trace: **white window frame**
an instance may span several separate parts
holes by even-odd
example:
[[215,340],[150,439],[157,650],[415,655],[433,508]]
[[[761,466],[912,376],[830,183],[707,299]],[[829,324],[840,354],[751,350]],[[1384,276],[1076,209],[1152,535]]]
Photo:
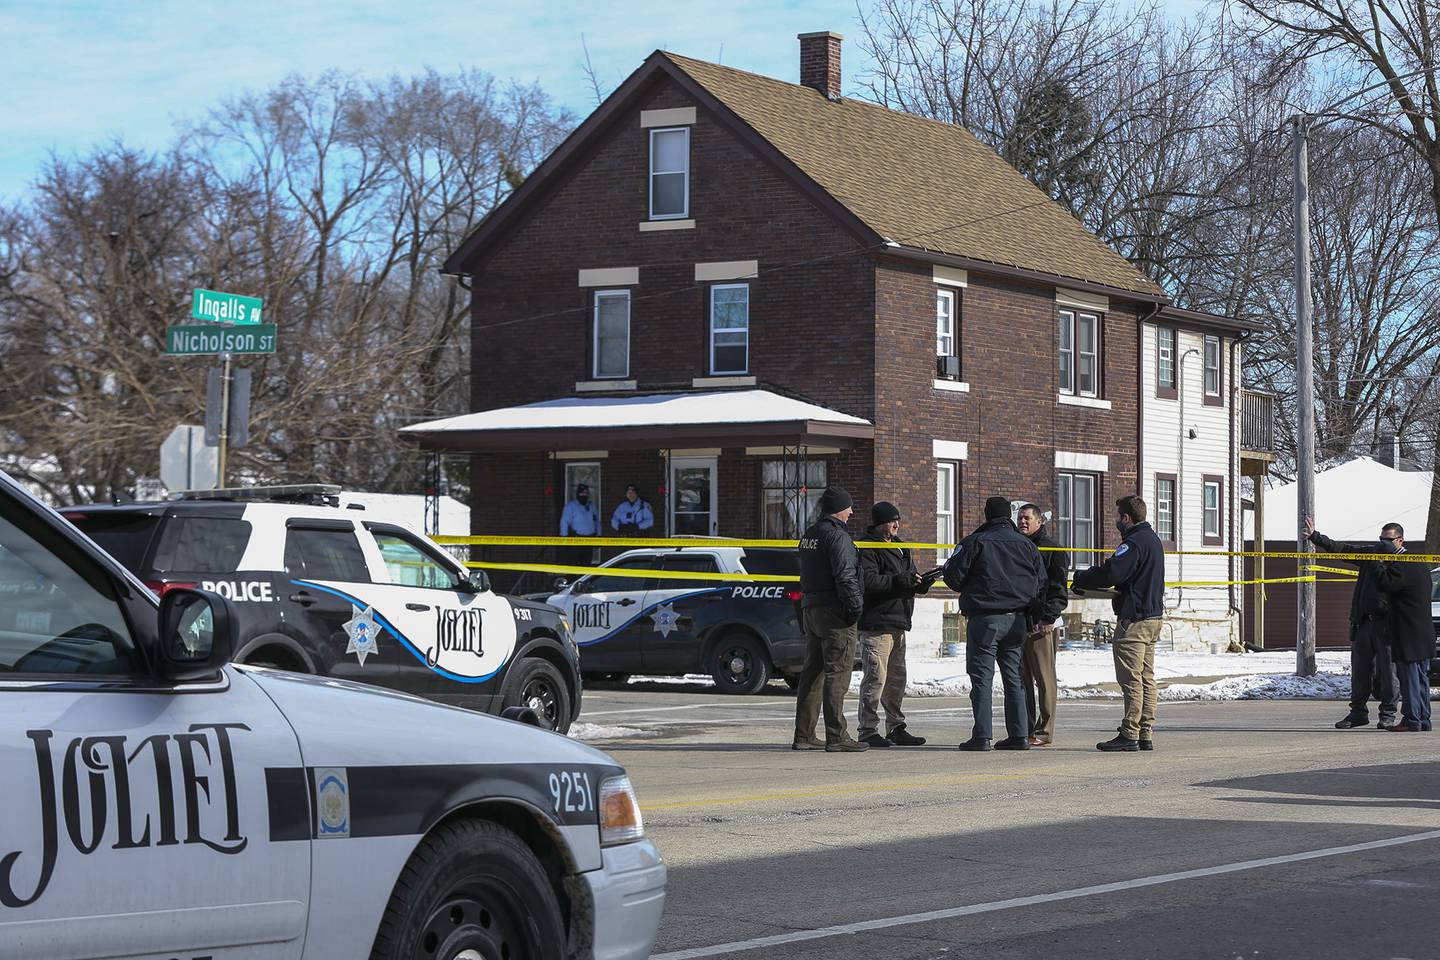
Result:
[[[1059,314],[1059,353],[1061,362],[1057,373],[1060,393],[1074,396],[1096,398],[1100,396],[1101,374],[1099,363],[1101,338],[1103,327],[1103,313],[1066,309],[1060,309]],[[1093,322],[1093,341],[1090,351],[1082,350],[1080,342],[1081,317]],[[1081,363],[1086,360],[1090,362],[1092,374],[1091,386],[1087,389],[1081,386]],[[1063,362],[1067,354],[1069,358],[1069,379],[1065,378],[1065,366]]]
[[[749,283],[744,283],[713,284],[710,289],[710,332],[709,371],[712,376],[746,375],[749,371],[749,328],[750,312]],[[724,289],[745,289],[745,324],[743,331],[733,328],[716,329],[715,292]],[[721,369],[716,366],[715,351],[717,333],[732,333],[743,332],[745,337],[745,364],[737,369]]]
[[[1156,330],[1157,354],[1157,363],[1156,372],[1158,389],[1173,391],[1178,389],[1178,372],[1176,368],[1176,357],[1178,345],[1178,328],[1170,326],[1158,326]],[[1168,360],[1170,379],[1168,383],[1164,380],[1164,368]]]
[[[1099,474],[1083,471],[1057,471],[1057,486],[1056,513],[1060,544],[1070,550],[1071,562],[1076,568],[1087,567],[1093,563],[1097,555],[1091,551],[1099,548],[1099,496],[1102,480]],[[1077,480],[1087,481],[1090,486],[1088,501],[1090,508],[1090,524],[1091,538],[1089,543],[1078,542],[1075,534],[1076,504],[1075,488]]]
[[[1204,349],[1203,388],[1206,397],[1217,398],[1222,397],[1223,383],[1223,353],[1221,340],[1218,336],[1206,335],[1204,339]],[[1214,366],[1211,365],[1211,353],[1212,345],[1214,350]],[[1215,387],[1211,389],[1211,376],[1213,370]]]
[[[937,357],[959,356],[959,351],[956,318],[956,310],[957,298],[954,290],[944,289],[936,289],[936,353]],[[948,320],[948,329],[942,328],[942,320]],[[941,304],[948,304],[948,311],[942,311]],[[949,340],[948,348],[944,343]]]
[[[689,217],[689,175],[690,131],[688,127],[653,128],[649,132],[649,145],[650,149],[648,183],[649,205],[649,220],[654,221],[684,219]],[[682,211],[675,213],[656,214],[654,204],[654,189],[656,175],[674,175],[682,173],[684,186]],[[684,140],[684,166],[679,170],[656,170],[656,138],[658,134],[682,133]]]
[[[1176,503],[1178,479],[1170,475],[1157,475],[1155,479],[1155,531],[1163,543],[1178,543],[1178,533],[1176,527]],[[1168,495],[1162,495],[1162,485],[1168,485]],[[1168,530],[1165,528],[1168,521]]]
[[[957,514],[959,463],[955,461],[936,461],[936,543],[955,543],[957,539]],[[942,563],[953,553],[953,548],[939,548],[937,552],[937,560]]]
[[[1202,500],[1203,536],[1210,539],[1222,538],[1222,519],[1221,515],[1222,485],[1219,481],[1207,480],[1202,482]],[[1210,494],[1214,491],[1213,508]],[[1214,522],[1212,527],[1212,517]]]
[[[628,289],[618,290],[596,290],[593,296],[592,311],[592,374],[594,380],[624,380],[630,376],[630,354],[632,318],[631,313],[631,295]],[[599,365],[601,360],[599,329],[601,299],[624,298],[626,309],[625,365],[624,372],[617,374],[602,374]]]

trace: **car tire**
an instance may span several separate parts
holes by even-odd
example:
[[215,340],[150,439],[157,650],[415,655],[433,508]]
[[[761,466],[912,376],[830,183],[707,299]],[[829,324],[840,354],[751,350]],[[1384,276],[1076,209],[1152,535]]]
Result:
[[543,727],[561,733],[567,733],[571,720],[571,706],[569,690],[559,670],[548,661],[537,657],[527,657],[517,662],[507,675],[502,696],[501,709],[517,706],[529,707],[535,711]]
[[512,830],[485,820],[461,820],[439,826],[418,845],[401,872],[383,913],[370,960],[410,960],[415,957],[503,956],[516,960],[563,960],[566,952],[566,927],[554,887],[537,857]]
[[740,695],[756,693],[765,687],[771,675],[771,667],[769,655],[764,645],[752,635],[741,632],[732,632],[722,636],[715,645],[711,654],[711,671],[717,690],[723,693]]

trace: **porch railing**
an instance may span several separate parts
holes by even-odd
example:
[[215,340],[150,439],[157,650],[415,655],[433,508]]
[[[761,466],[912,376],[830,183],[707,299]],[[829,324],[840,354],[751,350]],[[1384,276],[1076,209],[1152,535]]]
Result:
[[1265,392],[1250,390],[1242,390],[1240,418],[1241,450],[1263,453],[1271,453],[1275,452],[1274,435],[1274,395]]

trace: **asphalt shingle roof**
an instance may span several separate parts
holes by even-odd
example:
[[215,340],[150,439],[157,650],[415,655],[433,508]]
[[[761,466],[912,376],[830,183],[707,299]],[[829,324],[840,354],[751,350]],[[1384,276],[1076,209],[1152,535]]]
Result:
[[812,88],[669,53],[662,54],[717,98],[874,231],[903,245],[1070,278],[1159,298],[1165,295],[1155,284],[963,127],[915,116],[854,99],[831,101]]

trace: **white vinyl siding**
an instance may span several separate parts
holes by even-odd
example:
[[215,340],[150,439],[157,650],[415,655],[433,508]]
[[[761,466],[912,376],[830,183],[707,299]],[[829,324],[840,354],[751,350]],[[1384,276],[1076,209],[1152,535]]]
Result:
[[689,128],[671,128],[650,130],[649,208],[651,220],[688,218],[689,172],[688,168],[689,148]]
[[595,379],[623,379],[629,376],[630,318],[630,291],[597,291],[594,298],[593,343],[593,375]]

